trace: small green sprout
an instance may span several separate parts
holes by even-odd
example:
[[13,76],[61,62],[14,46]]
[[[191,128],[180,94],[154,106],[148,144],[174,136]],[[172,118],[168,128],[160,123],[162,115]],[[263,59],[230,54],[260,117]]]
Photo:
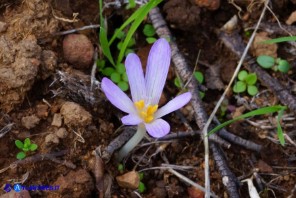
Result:
[[146,190],[146,186],[145,185],[142,181],[144,177],[144,173],[142,172],[140,172],[139,175],[140,180],[138,188],[138,190],[141,194],[142,193]]
[[31,144],[31,140],[28,138],[26,138],[23,142],[19,140],[17,140],[15,141],[15,145],[21,150],[23,150],[17,154],[16,158],[20,160],[25,158],[26,156],[26,152],[33,151],[34,151],[39,147],[35,144]]
[[276,58],[276,59],[270,56],[266,55],[259,55],[256,60],[257,62],[262,68],[269,69],[271,68],[272,69],[275,71],[279,71],[283,73],[287,73],[290,69],[291,67],[287,60],[282,59],[280,58]]
[[156,31],[152,25],[150,24],[145,24],[144,28],[143,29],[143,33],[146,37],[146,39],[147,43],[151,44],[155,42],[157,40],[154,36],[156,35]]
[[[197,71],[193,73],[193,75],[195,78],[199,83],[199,84],[203,84],[204,80],[204,77],[202,73],[198,71]],[[183,85],[180,78],[178,77],[177,76],[174,80],[174,83],[177,88],[182,88]],[[205,94],[204,92],[200,91],[199,90],[199,95],[201,99],[204,98]]]
[[255,85],[257,81],[257,75],[254,73],[249,73],[245,70],[243,70],[239,72],[238,77],[239,81],[236,82],[233,88],[233,91],[236,93],[241,93],[246,91],[247,89],[248,94],[252,96],[256,95],[258,93],[258,89]]

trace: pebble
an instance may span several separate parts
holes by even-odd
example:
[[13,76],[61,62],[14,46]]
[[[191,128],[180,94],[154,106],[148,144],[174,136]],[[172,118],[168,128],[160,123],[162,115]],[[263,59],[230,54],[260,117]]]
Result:
[[66,129],[65,128],[61,128],[57,130],[55,134],[56,134],[56,136],[62,139],[67,137],[68,133]]
[[6,31],[8,26],[7,23],[0,21],[0,33],[2,33]]
[[88,37],[82,34],[70,34],[65,37],[63,41],[63,49],[64,57],[67,62],[71,63],[74,68],[81,69],[85,69],[89,68],[93,61],[94,48],[91,42],[88,38]]
[[53,117],[52,123],[51,124],[52,126],[61,127],[62,125],[62,118],[61,114],[57,113],[55,113]]
[[45,137],[45,141],[46,145],[57,144],[59,143],[59,139],[58,136],[57,136],[54,134],[49,134]]
[[33,128],[37,125],[39,124],[40,120],[36,115],[30,115],[32,116],[28,116],[22,117],[21,122],[24,127],[28,129],[32,129]]
[[92,117],[90,113],[88,112],[81,106],[76,103],[72,102],[65,102],[62,106],[60,112],[64,119],[64,123],[69,127],[73,127],[71,126],[77,127],[81,127],[89,125],[92,121]]
[[116,179],[120,187],[121,186],[122,188],[137,189],[139,185],[140,179],[138,172],[134,171],[131,171],[124,174],[125,175],[117,176]]

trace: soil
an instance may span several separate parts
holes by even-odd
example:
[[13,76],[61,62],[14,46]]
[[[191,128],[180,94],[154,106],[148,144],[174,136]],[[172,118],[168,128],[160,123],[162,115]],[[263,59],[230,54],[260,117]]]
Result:
[[[123,163],[123,170],[118,169],[118,163],[113,155],[107,159],[98,157],[99,151],[104,152],[113,140],[123,132],[120,119],[124,114],[111,105],[100,90],[98,86],[103,76],[101,72],[97,71],[94,91],[90,91],[90,78],[93,52],[98,49],[99,58],[103,57],[101,52],[97,28],[85,30],[68,35],[61,35],[56,33],[81,27],[92,24],[99,24],[99,9],[97,1],[85,0],[72,1],[66,0],[56,0],[46,1],[40,0],[12,1],[0,0],[0,188],[0,197],[104,197],[138,197],[133,188],[119,186],[115,178],[134,171],[143,172],[145,177],[140,181],[145,184],[146,190],[139,194],[143,197],[203,197],[204,193],[189,185],[170,172],[163,169],[155,169],[163,164],[178,165],[181,169],[175,169],[199,185],[204,185],[204,150],[202,139],[198,136],[176,139],[164,144],[154,144],[147,150],[147,140],[143,141],[129,156]],[[197,56],[199,61],[195,69],[204,73],[205,81],[200,87],[206,94],[202,101],[209,115],[235,70],[238,59],[220,40],[217,33],[224,24],[234,15],[240,16],[236,29],[245,42],[249,40],[247,27],[253,27],[258,21],[263,5],[261,1],[229,1],[171,0],[160,3],[160,9],[168,24],[180,49],[193,71]],[[262,146],[262,150],[257,152],[232,144],[230,149],[223,149],[229,168],[239,180],[251,178],[261,197],[296,197],[296,179],[295,116],[293,111],[287,110],[282,121],[283,129],[290,139],[284,147],[277,142],[275,115],[256,116],[248,121],[235,122],[226,129],[232,133]],[[258,82],[260,95],[253,97],[243,94],[228,93],[225,100],[226,112],[219,111],[216,116],[223,122],[256,107],[278,104],[277,95]],[[293,65],[288,75],[267,71],[295,96],[295,48],[286,42],[272,47],[272,53],[288,60]],[[188,104],[180,111],[164,117],[170,124],[172,133],[183,131],[198,130],[198,127],[194,121],[192,105]],[[105,11],[106,21],[110,25],[109,36],[133,12],[117,1],[107,1],[109,6]],[[283,25],[296,6],[294,1],[271,1],[273,13],[267,12],[264,22],[272,22],[274,27],[278,27],[274,15]],[[227,189],[223,184],[223,179],[211,155],[210,160],[211,190],[219,197],[229,197]],[[36,185],[60,186],[55,190],[22,191],[22,195],[14,192],[6,193],[4,189],[6,184],[13,185],[20,182],[25,186]],[[136,41],[136,50],[145,68],[151,45],[147,44],[141,30],[142,24],[135,35]],[[174,85],[175,71],[172,63],[160,104],[164,104],[179,92],[178,88]],[[28,152],[28,156],[23,160],[16,160],[16,154],[21,151],[15,146],[15,140],[23,140],[28,138],[39,147],[36,151]],[[239,190],[240,197],[249,197],[247,183],[240,183]],[[270,38],[286,36],[278,33],[260,29],[260,34]],[[259,53],[257,47],[253,47],[251,55]],[[143,22],[150,23],[148,18]]]

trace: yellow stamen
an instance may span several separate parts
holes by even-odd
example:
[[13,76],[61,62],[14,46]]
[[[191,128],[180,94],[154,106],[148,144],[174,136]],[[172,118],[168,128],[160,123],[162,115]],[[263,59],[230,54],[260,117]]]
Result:
[[158,109],[158,105],[148,105],[146,108],[144,100],[140,100],[140,101],[134,103],[138,111],[139,115],[143,120],[145,123],[149,123],[154,120],[154,114],[157,110]]
[[138,110],[142,110],[144,108],[145,104],[144,100],[139,100],[141,101],[135,102],[135,105]]

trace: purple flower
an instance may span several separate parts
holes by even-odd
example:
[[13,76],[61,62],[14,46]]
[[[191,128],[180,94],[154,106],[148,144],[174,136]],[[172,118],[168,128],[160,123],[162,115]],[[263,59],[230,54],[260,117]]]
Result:
[[132,98],[132,100],[117,86],[112,81],[107,78],[103,78],[102,83],[102,89],[109,101],[119,109],[129,114],[120,119],[124,125],[138,125],[143,123],[146,129],[150,135],[156,138],[162,137],[169,133],[170,129],[170,125],[165,121],[160,118],[182,107],[189,102],[191,98],[191,92],[184,93],[176,97],[162,107],[158,109],[158,105],[164,86],[169,68],[171,56],[171,52],[169,44],[165,39],[158,39],[153,45],[149,54],[148,59],[145,78],[143,72],[141,63],[139,58],[136,54],[132,53],[127,56],[125,63],[126,71],[129,81]]

